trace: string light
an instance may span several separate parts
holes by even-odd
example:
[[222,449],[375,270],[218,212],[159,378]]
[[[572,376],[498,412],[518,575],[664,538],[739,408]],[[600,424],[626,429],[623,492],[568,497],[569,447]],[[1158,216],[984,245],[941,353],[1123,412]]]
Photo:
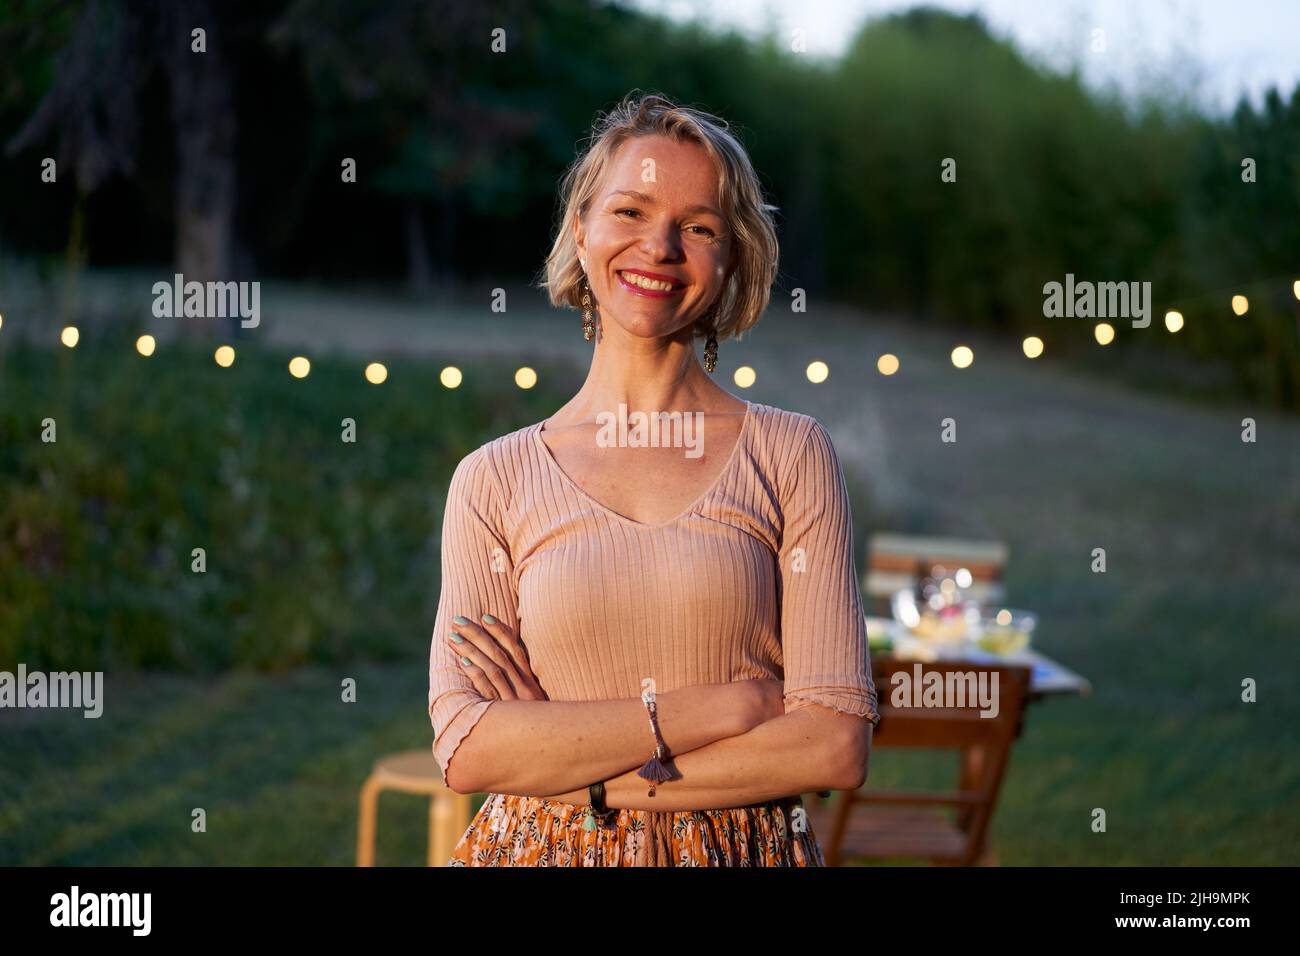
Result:
[[[968,368],[973,364],[974,354],[970,346],[960,345],[953,348],[950,357],[955,368]],[[806,376],[811,383],[822,383],[829,377],[829,367],[824,361],[816,360],[807,365]],[[900,367],[898,356],[885,352],[877,360],[877,371],[887,377],[896,374]],[[514,376],[516,385],[523,389],[534,388],[539,378],[534,369],[525,366],[517,369]],[[749,388],[755,383],[757,376],[753,367],[746,365],[735,369],[733,380],[738,387]],[[1022,340],[1022,349],[1027,358],[1039,358],[1044,352],[1044,341],[1037,336],[1028,336]],[[454,366],[447,366],[441,370],[439,377],[444,387],[456,389],[463,381],[461,370]],[[387,380],[388,370],[382,363],[372,362],[365,367],[364,376],[372,384],[380,384]],[[1095,340],[1102,346],[1110,345],[1115,339],[1115,328],[1108,323],[1102,322],[1093,327]],[[1166,328],[1171,335],[1180,332],[1186,324],[1183,314],[1176,310],[1167,310],[1164,319]],[[233,365],[236,353],[233,347],[223,344],[214,351],[214,360],[220,367],[227,368]],[[156,352],[157,342],[152,335],[142,334],[135,341],[136,352],[148,358]],[[310,362],[305,356],[295,356],[289,363],[290,373],[297,378],[306,378],[310,371]],[[65,347],[76,348],[80,339],[79,329],[72,324],[61,329],[60,340]],[[1231,309],[1238,316],[1246,315],[1249,309],[1249,301],[1246,295],[1238,293],[1231,296]],[[1300,301],[1300,278],[1292,282],[1293,296]],[[0,328],[3,328],[4,316],[0,312]]]

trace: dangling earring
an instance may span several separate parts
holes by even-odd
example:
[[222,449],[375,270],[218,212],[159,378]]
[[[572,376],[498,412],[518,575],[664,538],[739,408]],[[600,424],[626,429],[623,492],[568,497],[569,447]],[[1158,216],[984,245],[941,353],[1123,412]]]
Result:
[[585,340],[591,342],[596,332],[596,323],[593,314],[589,284],[584,276],[582,301],[583,313],[583,331]]
[[715,330],[711,328],[706,343],[704,354],[704,363],[707,372],[711,374],[715,371],[717,359],[718,345]]

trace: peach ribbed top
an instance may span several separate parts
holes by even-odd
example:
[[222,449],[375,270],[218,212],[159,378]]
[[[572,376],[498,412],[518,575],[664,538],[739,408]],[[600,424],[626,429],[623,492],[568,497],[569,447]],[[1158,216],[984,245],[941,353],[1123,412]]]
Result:
[[[428,711],[435,734],[433,753],[444,774],[459,744],[494,702],[475,692],[445,637],[455,614],[475,620],[489,612],[520,633],[535,674],[549,699],[575,701],[638,698],[647,676],[661,693],[688,685],[760,678],[783,679],[787,711],[813,702],[851,714],[877,719],[877,695],[871,676],[865,621],[854,566],[850,505],[840,464],[825,427],[808,415],[749,401],[735,450],[714,485],[674,520],[654,525],[636,522],[598,503],[565,474],[541,438],[542,421],[489,441],[460,460],[449,485],[442,527],[442,582],[430,653]],[[647,753],[654,745],[647,726]]]

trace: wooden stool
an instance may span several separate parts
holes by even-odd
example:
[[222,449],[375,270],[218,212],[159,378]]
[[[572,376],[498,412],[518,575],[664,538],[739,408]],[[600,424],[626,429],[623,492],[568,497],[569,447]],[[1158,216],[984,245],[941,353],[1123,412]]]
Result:
[[378,796],[384,790],[430,795],[429,821],[428,866],[445,866],[456,844],[472,820],[471,795],[457,793],[446,786],[439,767],[429,749],[418,749],[388,755],[377,760],[361,791],[356,865],[366,867],[374,866]]

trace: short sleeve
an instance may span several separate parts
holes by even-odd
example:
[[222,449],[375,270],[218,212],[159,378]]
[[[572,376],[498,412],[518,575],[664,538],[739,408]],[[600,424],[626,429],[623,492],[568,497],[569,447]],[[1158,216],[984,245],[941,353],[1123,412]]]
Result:
[[854,564],[851,508],[841,466],[826,428],[810,416],[811,425],[780,482],[779,495],[784,521],[780,552],[781,637],[784,659],[785,700],[788,711],[812,702],[878,723],[877,693],[872,677],[865,618]]
[[459,662],[459,656],[446,638],[453,617],[460,615],[477,622],[483,613],[490,613],[517,631],[517,598],[513,589],[509,547],[502,529],[503,509],[500,490],[484,445],[463,458],[454,471],[447,493],[441,529],[441,588],[430,648],[428,710],[435,737],[432,750],[445,780],[450,761],[457,748],[496,699],[480,696]]

